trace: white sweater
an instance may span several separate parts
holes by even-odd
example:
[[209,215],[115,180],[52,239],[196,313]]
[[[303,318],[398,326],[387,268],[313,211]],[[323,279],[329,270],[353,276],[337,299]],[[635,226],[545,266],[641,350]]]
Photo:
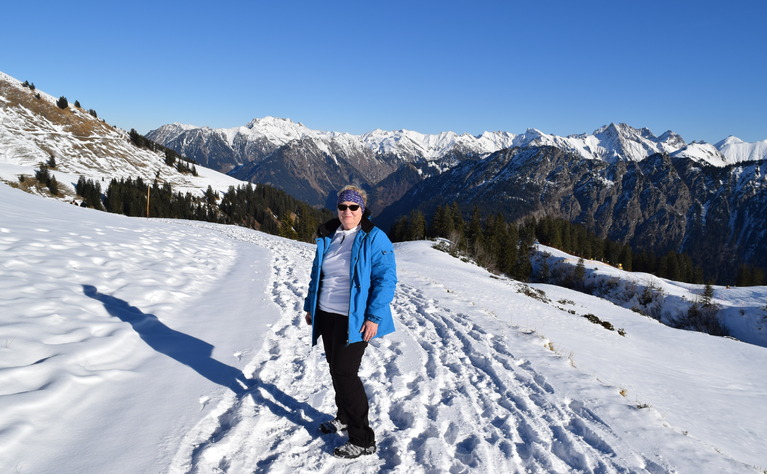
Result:
[[323,260],[322,269],[322,278],[318,303],[319,307],[322,311],[344,315],[348,316],[351,289],[350,274],[350,264],[352,244],[360,227],[346,231],[339,227],[334,236]]

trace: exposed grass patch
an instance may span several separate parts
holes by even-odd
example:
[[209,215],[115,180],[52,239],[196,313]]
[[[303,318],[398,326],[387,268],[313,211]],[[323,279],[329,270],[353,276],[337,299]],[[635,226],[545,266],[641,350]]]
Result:
[[548,299],[548,298],[543,290],[539,289],[533,288],[527,285],[522,285],[517,291],[527,296],[548,304],[552,301]]
[[65,109],[60,108],[39,92],[28,88],[18,88],[4,81],[0,81],[0,90],[7,101],[3,104],[12,107],[22,107],[58,126],[63,126],[65,131],[72,133],[77,138],[87,138],[100,134],[111,127],[88,113],[76,108],[72,103]]
[[[588,314],[581,315],[588,320],[593,323],[601,326],[610,331],[615,331],[613,324],[608,321],[604,321],[595,315],[590,313],[586,313]],[[618,329],[618,334],[624,337],[626,333],[624,329],[620,328],[622,329]]]

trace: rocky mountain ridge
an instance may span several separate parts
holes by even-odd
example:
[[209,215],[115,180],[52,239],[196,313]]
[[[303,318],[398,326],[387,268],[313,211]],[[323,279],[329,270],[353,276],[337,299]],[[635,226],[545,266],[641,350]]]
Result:
[[657,153],[641,161],[617,161],[585,160],[570,152],[551,146],[504,149],[474,163],[466,163],[418,183],[379,216],[379,222],[385,226],[401,216],[416,210],[428,216],[438,207],[456,201],[466,215],[476,206],[488,214],[502,213],[510,222],[530,217],[556,217],[582,224],[601,237],[632,245],[636,250],[649,250],[660,256],[670,251],[689,254],[712,281],[732,282],[741,264],[767,269],[767,167],[767,160],[750,161],[724,166],[714,166],[667,153]]
[[[199,139],[219,143],[232,150],[224,156],[236,156],[238,166],[257,160],[291,142],[311,140],[319,144],[318,148],[329,154],[345,148],[346,153],[366,151],[381,156],[396,155],[410,162],[420,159],[434,162],[455,149],[465,154],[485,155],[504,148],[539,146],[552,146],[576,153],[586,159],[596,159],[611,162],[617,160],[639,161],[655,153],[673,154],[690,147],[681,136],[669,130],[657,137],[647,128],[637,129],[623,123],[612,123],[604,126],[590,134],[585,133],[563,137],[547,134],[533,128],[521,134],[496,131],[475,135],[446,132],[438,134],[427,134],[406,130],[391,131],[377,130],[361,135],[338,132],[324,132],[310,129],[301,123],[281,118],[265,117],[254,119],[245,126],[226,129],[216,129],[176,123],[164,125],[148,133],[147,137],[161,144],[169,146],[211,168],[226,167],[218,164],[220,158],[197,152],[196,147]],[[767,158],[767,140],[749,144],[731,136],[714,145],[707,145],[713,158],[708,163],[718,167],[743,161],[750,161]]]
[[507,132],[485,132],[477,136],[452,132],[428,135],[406,130],[390,131],[376,130],[362,135],[317,131],[287,119],[267,117],[253,120],[245,126],[226,129],[215,129],[178,124],[168,124],[148,133],[147,137],[207,166],[245,181],[273,184],[304,200],[318,206],[327,205],[329,192],[349,182],[356,182],[371,189],[374,200],[371,207],[379,212],[402,195],[390,188],[406,188],[454,167],[463,161],[480,159],[501,149],[551,146],[570,153],[574,159],[593,160],[613,163],[621,161],[638,162],[657,153],[663,153],[714,166],[724,166],[767,156],[767,140],[749,145],[732,136],[714,145],[693,142],[688,145],[682,137],[669,130],[657,137],[647,128],[637,129],[626,124],[611,123],[591,133],[561,137],[530,129],[520,135]]

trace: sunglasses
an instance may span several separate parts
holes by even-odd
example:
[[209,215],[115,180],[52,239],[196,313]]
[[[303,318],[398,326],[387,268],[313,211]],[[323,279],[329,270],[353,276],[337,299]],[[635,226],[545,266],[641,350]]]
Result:
[[354,204],[350,205],[342,204],[338,204],[337,207],[339,211],[343,211],[347,210],[347,208],[352,211],[357,211],[360,207],[360,205]]

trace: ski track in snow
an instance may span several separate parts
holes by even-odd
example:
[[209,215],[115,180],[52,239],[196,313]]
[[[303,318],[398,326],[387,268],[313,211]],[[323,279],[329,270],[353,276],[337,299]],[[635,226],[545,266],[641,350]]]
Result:
[[303,306],[314,247],[264,237],[233,228],[211,227],[228,233],[230,237],[270,248],[272,255],[271,298],[282,314],[265,338],[264,345],[244,370],[254,385],[238,394],[230,393],[184,437],[168,471],[175,473],[246,472],[429,472],[674,472],[667,466],[659,465],[631,449],[610,427],[581,402],[561,396],[527,360],[515,358],[500,336],[490,335],[465,314],[456,313],[424,295],[422,291],[400,280],[392,306],[398,331],[371,344],[364,358],[360,373],[371,401],[371,422],[378,439],[378,453],[351,461],[333,458],[332,449],[346,441],[343,435],[320,435],[317,425],[335,415],[332,387],[320,346],[310,349],[310,331],[303,321]]

